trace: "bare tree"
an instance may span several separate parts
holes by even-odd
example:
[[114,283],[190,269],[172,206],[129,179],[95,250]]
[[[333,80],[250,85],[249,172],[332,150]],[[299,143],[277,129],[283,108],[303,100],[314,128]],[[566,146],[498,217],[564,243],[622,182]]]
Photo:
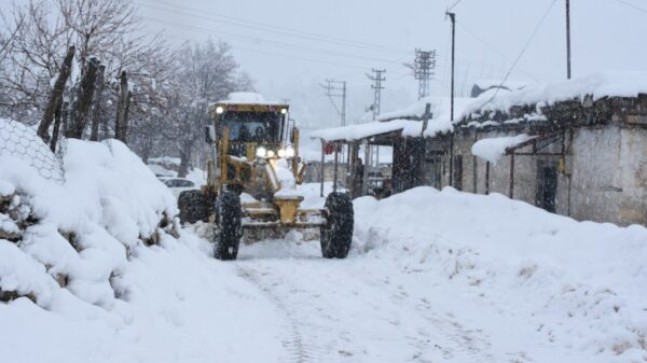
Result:
[[186,176],[196,147],[203,138],[204,127],[208,122],[206,109],[209,103],[225,98],[229,93],[238,90],[251,90],[251,80],[239,71],[239,66],[232,55],[230,46],[223,42],[217,43],[209,39],[203,44],[184,44],[179,51],[175,61],[176,71],[174,75],[170,94],[167,118],[171,124],[165,128],[163,133],[167,140],[175,143],[180,159],[179,176]]

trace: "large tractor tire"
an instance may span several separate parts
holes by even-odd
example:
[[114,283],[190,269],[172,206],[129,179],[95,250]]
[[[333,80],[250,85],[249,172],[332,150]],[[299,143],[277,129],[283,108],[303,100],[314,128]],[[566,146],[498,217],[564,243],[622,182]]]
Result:
[[326,200],[325,207],[328,211],[327,224],[321,227],[320,236],[322,255],[325,258],[337,258],[342,259],[348,256],[352,240],[354,224],[354,214],[352,200],[350,195],[342,193],[330,193]]
[[207,196],[199,190],[188,190],[181,193],[178,198],[178,207],[180,212],[179,215],[181,223],[194,223],[198,221],[207,221],[208,215]]
[[240,200],[240,196],[234,192],[228,191],[220,194],[217,204],[217,216],[219,231],[216,241],[215,250],[215,258],[222,260],[236,260],[242,233],[242,226],[241,221],[242,213]]

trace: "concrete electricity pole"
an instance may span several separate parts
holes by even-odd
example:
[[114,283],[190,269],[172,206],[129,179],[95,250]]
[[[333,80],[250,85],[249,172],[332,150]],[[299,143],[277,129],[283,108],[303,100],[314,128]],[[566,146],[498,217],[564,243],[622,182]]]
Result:
[[419,99],[429,96],[429,83],[436,65],[436,51],[423,51],[419,49],[415,50],[416,55],[415,60],[413,65],[408,65],[409,68],[413,69],[415,79],[419,81],[419,90],[418,99]]
[[[447,12],[446,15],[449,16],[452,24],[452,35],[451,58],[451,73],[450,116],[450,120],[453,124],[454,118],[454,92],[455,94],[454,85],[455,63],[455,25],[456,21],[455,17],[455,13]],[[449,174],[449,185],[452,186],[454,185],[454,154],[453,150],[454,144],[454,134],[452,131],[450,138],[450,151]]]
[[566,38],[567,52],[567,79],[571,80],[571,50],[570,27],[570,1],[566,0],[566,34],[567,40]]
[[387,71],[384,69],[382,70],[372,69],[372,75],[367,75],[370,80],[375,83],[370,87],[374,90],[374,101],[372,106],[373,120],[375,120],[380,113],[381,99],[381,90],[384,89],[382,82],[387,79],[382,75]]
[[[326,94],[337,111],[341,117],[341,126],[346,126],[346,100],[347,94],[346,81],[338,81],[334,80],[326,79],[326,84],[321,86],[326,90]],[[341,110],[340,111],[332,97],[339,98],[343,99],[342,100]]]
[[[372,69],[373,74],[369,75],[367,74],[368,78],[375,83],[370,87],[374,90],[374,101],[372,106],[373,120],[374,122],[380,113],[381,103],[381,90],[385,88],[381,83],[386,80],[383,74],[387,71],[384,69],[380,70]],[[375,149],[375,166],[378,167],[379,165],[379,157],[380,149],[378,145]],[[365,169],[368,170],[369,163],[367,161],[366,164]],[[370,160],[373,158],[369,156]],[[368,174],[365,173],[366,178]],[[370,154],[370,150],[368,153]]]

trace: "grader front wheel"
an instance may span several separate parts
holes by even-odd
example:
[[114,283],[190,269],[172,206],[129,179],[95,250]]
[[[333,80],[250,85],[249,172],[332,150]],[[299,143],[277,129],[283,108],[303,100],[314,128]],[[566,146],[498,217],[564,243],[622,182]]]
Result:
[[219,231],[216,241],[215,252],[215,258],[222,260],[236,260],[242,231],[241,219],[242,215],[240,199],[239,195],[233,192],[225,192],[219,195],[217,206],[217,212]]
[[325,207],[328,211],[328,223],[321,227],[320,234],[321,250],[323,258],[337,258],[342,259],[348,256],[352,240],[354,221],[354,214],[352,201],[350,195],[342,193],[330,193],[326,200]]

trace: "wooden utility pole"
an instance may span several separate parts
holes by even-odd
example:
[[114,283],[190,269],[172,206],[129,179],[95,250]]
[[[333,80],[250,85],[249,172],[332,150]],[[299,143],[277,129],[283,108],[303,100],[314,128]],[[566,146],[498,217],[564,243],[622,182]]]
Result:
[[130,99],[130,93],[128,89],[128,83],[126,71],[122,71],[120,79],[120,94],[117,107],[117,114],[115,132],[115,138],[125,143],[126,143],[127,130],[128,114]]
[[570,0],[566,0],[566,34],[567,40],[566,38],[567,50],[567,79],[571,80],[571,51],[570,28]]
[[101,104],[103,91],[104,87],[105,67],[104,65],[100,65],[96,79],[95,92],[93,112],[92,119],[90,141],[98,141],[99,126],[101,113]]
[[70,46],[64,59],[57,79],[53,88],[42,118],[37,131],[38,136],[46,142],[48,142],[50,137],[49,134],[49,128],[53,122],[56,111],[60,104],[65,90],[65,86],[70,75],[73,58],[74,58],[75,50],[74,46]]
[[81,139],[87,124],[87,116],[92,104],[95,91],[95,87],[99,62],[96,58],[90,58],[89,62],[87,62],[78,92],[78,98],[74,105],[73,117],[71,126],[66,131],[66,137]]

